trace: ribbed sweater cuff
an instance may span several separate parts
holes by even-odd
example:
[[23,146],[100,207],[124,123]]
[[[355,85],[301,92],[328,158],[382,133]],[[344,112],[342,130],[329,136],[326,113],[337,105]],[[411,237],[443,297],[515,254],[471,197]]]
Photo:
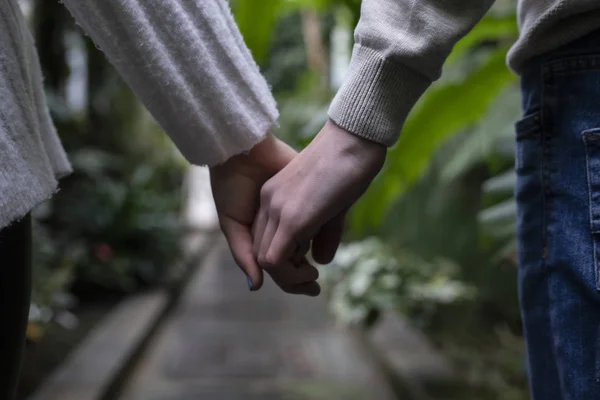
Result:
[[369,140],[391,147],[397,140],[405,120],[414,105],[431,83],[428,78],[407,66],[384,57],[377,51],[357,44],[354,48],[347,78],[335,97],[329,109],[329,116],[332,121],[349,132]]

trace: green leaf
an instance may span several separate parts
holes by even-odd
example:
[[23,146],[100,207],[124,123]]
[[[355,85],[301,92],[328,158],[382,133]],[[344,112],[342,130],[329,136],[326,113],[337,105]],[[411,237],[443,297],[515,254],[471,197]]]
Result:
[[520,93],[516,85],[510,87],[497,99],[489,110],[482,122],[473,129],[458,137],[456,145],[451,148],[452,153],[447,155],[441,178],[445,181],[452,181],[477,164],[484,161],[494,154],[498,154],[511,157],[514,152],[514,123],[520,114]]
[[482,224],[487,225],[493,226],[495,224],[502,225],[508,223],[514,223],[516,216],[516,202],[514,198],[512,198],[492,206],[481,211],[479,215],[479,219]]
[[264,61],[268,55],[278,19],[290,13],[296,12],[303,9],[311,9],[321,12],[325,12],[335,3],[331,0],[261,0],[258,6],[256,0],[238,0],[235,2],[234,13],[236,21],[247,45],[251,51],[256,61],[260,63]]
[[514,190],[516,183],[516,173],[514,169],[512,169],[504,173],[493,177],[488,180],[484,183],[483,188],[484,193],[489,194],[512,194]]
[[402,193],[424,173],[431,158],[438,148],[450,138],[482,120],[490,107],[503,90],[516,81],[516,76],[505,66],[505,59],[508,47],[501,47],[494,51],[485,63],[471,74],[461,83],[450,83],[432,87],[421,100],[408,118],[397,146],[389,151],[387,164],[363,199],[353,210],[352,222],[356,228],[379,224],[385,216],[389,208]]
[[331,0],[282,0],[282,12],[288,13],[297,11],[300,9],[313,9],[317,11],[322,12],[327,11],[331,4]]
[[251,51],[256,61],[260,63],[265,60],[268,54],[280,9],[282,4],[282,0],[261,0],[259,6],[255,0],[237,0],[235,3],[234,13],[236,21],[247,45]]
[[511,241],[516,239],[516,220],[517,206],[514,197],[482,210],[478,215],[478,219],[484,232],[490,236],[497,239],[507,239]]
[[518,28],[515,16],[512,14],[501,18],[490,16],[486,17],[467,35],[456,44],[451,54],[448,58],[446,64],[452,64],[463,56],[475,46],[480,44],[485,41],[495,40],[508,41],[513,42],[518,36]]

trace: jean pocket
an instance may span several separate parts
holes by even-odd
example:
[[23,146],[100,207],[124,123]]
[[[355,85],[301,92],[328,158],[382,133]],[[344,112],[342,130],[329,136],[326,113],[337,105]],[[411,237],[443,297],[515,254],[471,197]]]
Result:
[[590,228],[593,236],[596,289],[600,291],[600,279],[598,262],[600,259],[599,250],[600,252],[600,128],[586,130],[582,132],[582,138],[585,146],[586,158],[586,170],[588,186]]
[[589,194],[589,203],[590,225],[592,233],[596,234],[600,233],[600,128],[582,131],[582,137],[585,145],[586,159],[586,169]]
[[525,173],[539,167],[541,151],[541,117],[540,112],[534,112],[515,123],[516,136],[515,167],[517,173]]

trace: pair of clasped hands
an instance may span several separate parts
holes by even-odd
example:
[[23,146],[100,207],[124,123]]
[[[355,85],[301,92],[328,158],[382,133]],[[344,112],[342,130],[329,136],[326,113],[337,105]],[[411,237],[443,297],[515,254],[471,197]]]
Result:
[[287,293],[316,296],[321,292],[317,281],[318,271],[306,258],[309,249],[316,263],[327,264],[333,260],[342,236],[345,216],[350,207],[360,198],[382,167],[386,157],[386,147],[348,132],[329,121],[310,144],[299,154],[290,147],[270,134],[246,154],[234,156],[221,165],[211,168],[211,184],[221,227],[236,262],[245,273],[251,291],[259,290],[263,283],[263,272],[267,272],[278,286]]

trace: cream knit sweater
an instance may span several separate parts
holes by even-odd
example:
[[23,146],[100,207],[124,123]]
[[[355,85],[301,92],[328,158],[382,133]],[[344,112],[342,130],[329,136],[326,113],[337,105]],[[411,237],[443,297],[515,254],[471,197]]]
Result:
[[[216,165],[234,155],[248,150],[263,139],[266,133],[276,124],[278,113],[268,85],[261,75],[234,22],[226,0],[62,0],[79,24],[100,47],[128,84],[191,163],[201,165]],[[0,228],[21,217],[57,190],[57,178],[70,172],[70,167],[50,118],[45,99],[39,62],[29,30],[16,0],[0,0]]]

